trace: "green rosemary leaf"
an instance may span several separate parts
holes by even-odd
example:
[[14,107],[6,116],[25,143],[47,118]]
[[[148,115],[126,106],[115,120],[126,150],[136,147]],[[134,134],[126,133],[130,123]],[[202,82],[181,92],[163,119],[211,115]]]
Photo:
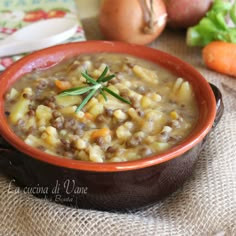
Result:
[[97,80],[97,82],[101,82],[103,78],[107,73],[109,68],[107,67],[109,66],[106,66],[102,73]]
[[88,86],[84,86],[82,87],[77,87],[70,89],[65,90],[60,93],[57,95],[58,97],[67,96],[72,96],[81,95],[88,92],[89,91],[95,88],[92,86],[93,87]]
[[103,97],[105,101],[107,101],[107,97],[103,90],[101,88],[100,92]]
[[78,90],[79,89],[86,87],[89,87],[87,86],[82,86],[78,87],[75,87],[67,89],[62,91],[61,93],[68,92],[73,92]]
[[95,89],[91,91],[85,98],[82,102],[77,108],[75,112],[78,113],[87,103],[94,95],[97,91],[96,89]]
[[81,73],[84,78],[89,82],[92,84],[96,85],[97,83],[98,85],[98,82],[92,78],[86,73],[83,72]]
[[116,76],[113,74],[108,76],[107,76],[98,81],[99,82],[106,82],[110,80]]
[[110,94],[111,95],[124,102],[128,104],[130,104],[132,103],[128,100],[122,97],[116,93],[106,87],[103,87],[102,90],[104,90]]

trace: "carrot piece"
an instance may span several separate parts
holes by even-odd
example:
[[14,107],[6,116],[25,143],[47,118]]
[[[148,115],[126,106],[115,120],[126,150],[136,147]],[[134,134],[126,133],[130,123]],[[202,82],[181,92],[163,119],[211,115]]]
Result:
[[103,128],[99,129],[95,131],[91,134],[91,138],[94,139],[98,138],[99,137],[104,137],[110,134],[110,130],[107,128]]
[[84,115],[85,118],[89,120],[94,120],[94,118],[92,114],[88,112],[87,111]]
[[236,58],[236,44],[227,42],[219,41],[213,41],[204,47],[202,53],[202,57],[204,62],[207,67],[217,72],[222,73],[228,75],[235,76],[236,78],[236,62],[235,64]]
[[55,80],[55,83],[56,87],[60,89],[60,90],[64,90],[68,89],[72,87],[70,82],[69,81]]

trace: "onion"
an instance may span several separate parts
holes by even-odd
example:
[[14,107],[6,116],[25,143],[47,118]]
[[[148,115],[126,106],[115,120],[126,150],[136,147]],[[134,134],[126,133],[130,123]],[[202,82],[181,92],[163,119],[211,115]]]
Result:
[[163,0],[104,0],[101,6],[99,17],[99,24],[102,34],[107,38],[105,39],[123,41],[136,44],[147,44],[151,42],[159,36],[165,28],[167,20],[167,14],[165,5]]
[[188,27],[196,25],[205,15],[208,10],[209,10],[211,6],[213,1],[211,0],[191,0],[193,1],[185,0],[164,0],[166,7],[168,15],[168,23],[167,21],[168,26],[172,27],[173,28],[188,28]]

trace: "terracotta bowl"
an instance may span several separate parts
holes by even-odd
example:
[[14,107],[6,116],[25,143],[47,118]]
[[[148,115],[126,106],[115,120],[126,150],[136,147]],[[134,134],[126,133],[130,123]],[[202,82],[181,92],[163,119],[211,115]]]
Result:
[[[0,170],[11,178],[26,191],[40,197],[46,197],[51,200],[62,204],[71,205],[75,207],[111,210],[121,210],[140,207],[154,203],[178,189],[191,174],[200,152],[209,133],[219,120],[223,112],[223,105],[220,92],[215,86],[211,85],[191,66],[177,58],[168,54],[151,48],[118,42],[98,41],[83,42],[66,44],[45,49],[28,55],[14,64],[1,75],[0,84],[0,131],[1,135],[0,162]],[[4,111],[4,96],[9,87],[24,74],[40,68],[48,68],[68,58],[84,53],[97,53],[100,52],[112,52],[128,54],[148,60],[160,65],[191,82],[197,99],[200,115],[196,127],[186,139],[176,146],[160,154],[138,160],[118,163],[93,163],[59,158],[31,147],[26,144],[12,132],[7,122]]]

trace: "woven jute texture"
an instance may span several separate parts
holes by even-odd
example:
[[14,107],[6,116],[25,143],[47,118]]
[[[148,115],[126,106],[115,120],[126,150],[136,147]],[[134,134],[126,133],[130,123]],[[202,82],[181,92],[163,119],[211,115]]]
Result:
[[[200,158],[192,175],[184,185],[183,187],[164,200],[155,204],[154,206],[128,212],[124,213],[104,212],[92,210],[75,209],[36,198],[28,194],[22,193],[14,192],[15,187],[9,185],[9,181],[4,176],[0,176],[0,236],[66,236],[83,235],[87,236],[126,235],[144,236],[157,235],[173,235],[200,236],[211,235],[224,236],[236,236],[236,81],[232,78],[215,73],[206,69],[201,59],[201,50],[196,48],[194,49],[186,47],[184,33],[165,31],[161,37],[149,46],[168,52],[178,57],[191,64],[204,75],[206,79],[210,81],[219,87],[223,94],[225,106],[225,112],[220,122],[214,131],[210,135],[209,140],[205,148],[202,152]],[[85,25],[95,35],[87,37],[96,39],[97,33],[97,28],[88,21]]]

